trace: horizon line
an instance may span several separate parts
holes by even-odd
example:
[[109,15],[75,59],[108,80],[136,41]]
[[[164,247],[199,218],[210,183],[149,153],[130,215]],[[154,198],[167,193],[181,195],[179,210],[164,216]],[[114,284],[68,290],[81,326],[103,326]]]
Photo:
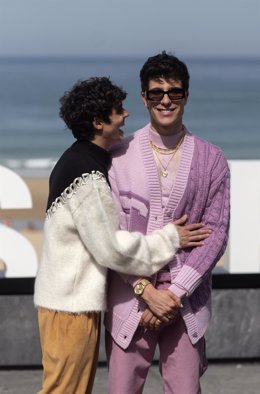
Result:
[[[0,59],[62,59],[121,59],[143,59],[154,55],[152,54],[148,55],[134,54],[106,54],[108,55],[100,54],[31,54],[0,54]],[[235,59],[244,60],[260,60],[260,55],[243,55],[239,54],[235,55],[219,54],[195,54],[183,54],[178,56],[179,58],[198,59],[213,60],[222,59],[231,60]]]

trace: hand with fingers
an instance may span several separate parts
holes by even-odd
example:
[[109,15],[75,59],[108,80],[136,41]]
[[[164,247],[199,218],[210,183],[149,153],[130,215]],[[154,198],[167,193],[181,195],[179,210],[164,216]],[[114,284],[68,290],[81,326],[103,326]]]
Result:
[[158,330],[162,327],[166,325],[171,324],[176,320],[179,315],[179,314],[178,310],[174,310],[170,313],[167,314],[167,318],[169,319],[169,323],[166,323],[161,320],[147,307],[143,313],[140,321],[139,325],[147,329],[154,330]]
[[149,308],[146,308],[142,315],[139,325],[147,329],[153,330],[157,330],[161,327],[162,323],[163,322],[159,319],[157,317]]
[[160,320],[165,323],[169,323],[172,317],[178,309],[182,307],[181,301],[179,297],[172,292],[168,290],[159,290],[155,288],[152,284],[148,284],[145,288],[143,293],[141,297],[146,303],[152,313]]
[[187,248],[199,246],[203,246],[204,244],[204,240],[208,238],[211,234],[213,230],[206,228],[203,227],[206,226],[202,223],[194,223],[186,225],[185,224],[188,218],[189,217],[185,214],[180,218],[176,220],[173,222],[175,225],[177,229],[180,239],[180,247],[183,248]]

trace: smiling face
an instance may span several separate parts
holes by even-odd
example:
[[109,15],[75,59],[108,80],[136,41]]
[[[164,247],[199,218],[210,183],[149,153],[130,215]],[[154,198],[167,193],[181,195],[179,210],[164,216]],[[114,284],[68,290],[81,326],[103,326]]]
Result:
[[[181,131],[182,125],[182,120],[184,111],[184,107],[186,104],[188,96],[188,92],[185,93],[185,97],[178,100],[170,100],[169,96],[166,93],[161,100],[157,101],[152,101],[147,98],[147,94],[145,91],[142,95],[142,99],[149,112],[152,129],[162,135],[171,135],[176,134]],[[159,89],[163,90],[165,92],[173,88],[182,88],[182,84],[181,81],[172,79],[168,80],[162,79],[150,80],[148,86],[148,90]]]
[[109,145],[113,145],[115,143],[119,141],[123,138],[123,132],[121,128],[125,123],[125,118],[129,116],[129,114],[127,110],[122,107],[122,108],[118,109],[114,109],[113,108],[112,113],[109,117],[110,121],[110,123],[103,123],[103,136],[107,141]]
[[93,125],[96,131],[94,138],[92,141],[105,149],[109,149],[113,145],[118,142],[123,138],[123,132],[121,128],[125,123],[125,118],[129,116],[128,111],[121,105],[116,108],[117,109],[113,108],[111,115],[109,117],[109,123],[104,121],[95,119],[93,122]]

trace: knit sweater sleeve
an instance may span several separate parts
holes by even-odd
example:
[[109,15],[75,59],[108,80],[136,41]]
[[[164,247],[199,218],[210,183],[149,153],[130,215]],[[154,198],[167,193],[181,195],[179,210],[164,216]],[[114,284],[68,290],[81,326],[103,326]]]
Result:
[[176,227],[172,224],[168,224],[162,229],[154,231],[151,235],[145,236],[137,231],[132,233],[122,230],[118,230],[118,222],[116,208],[109,187],[103,178],[94,179],[90,176],[87,181],[79,186],[73,197],[68,200],[74,223],[77,230],[83,243],[99,265],[107,267],[117,271],[131,274],[146,275],[150,275],[162,268],[172,257],[179,247],[179,239]]
[[205,276],[210,273],[224,252],[227,244],[229,224],[230,192],[230,180],[229,169],[226,160],[220,151],[212,171],[210,186],[208,193],[206,204],[202,221],[207,227],[212,229],[212,233],[208,239],[204,241],[204,246],[195,248],[191,252],[186,259],[184,264],[169,289],[180,297],[185,296],[190,296],[202,281]]

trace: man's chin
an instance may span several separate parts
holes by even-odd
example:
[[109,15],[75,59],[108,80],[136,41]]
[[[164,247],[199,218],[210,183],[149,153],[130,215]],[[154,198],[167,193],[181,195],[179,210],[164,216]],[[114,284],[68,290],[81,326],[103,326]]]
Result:
[[124,132],[121,130],[120,130],[117,136],[116,141],[117,142],[121,142],[119,141],[123,140],[124,136]]

